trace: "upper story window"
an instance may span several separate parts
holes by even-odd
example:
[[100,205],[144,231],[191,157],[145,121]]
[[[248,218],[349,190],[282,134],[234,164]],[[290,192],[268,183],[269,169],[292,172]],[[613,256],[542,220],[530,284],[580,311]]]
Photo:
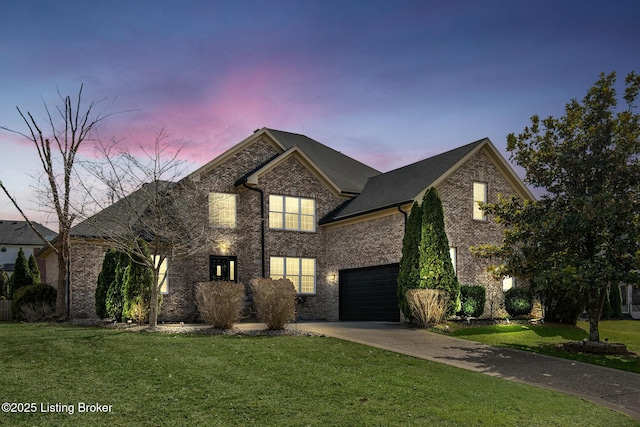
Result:
[[269,227],[273,229],[279,229],[303,231],[311,232],[315,231],[315,200],[311,199],[278,195],[269,195]]
[[487,183],[477,182],[473,182],[473,219],[485,221],[486,220],[486,216],[484,212],[480,207],[480,203],[487,203]]
[[214,227],[235,228],[236,226],[236,194],[211,192],[209,195],[209,224]]

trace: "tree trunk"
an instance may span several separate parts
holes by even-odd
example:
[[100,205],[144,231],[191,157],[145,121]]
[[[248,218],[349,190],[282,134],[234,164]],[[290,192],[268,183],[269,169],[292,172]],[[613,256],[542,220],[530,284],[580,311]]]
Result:
[[70,244],[68,232],[60,230],[59,239],[61,246],[57,254],[58,264],[57,296],[56,303],[56,317],[61,320],[65,320],[69,317],[67,296],[69,283],[68,282],[68,269],[70,257]]
[[159,288],[158,283],[159,279],[158,268],[157,265],[153,273],[154,278],[153,283],[151,291],[149,313],[149,326],[153,327],[157,326],[158,308],[158,296]]
[[589,322],[589,341],[599,342],[599,323],[606,295],[606,287],[602,288],[591,288],[587,289],[586,294],[587,313]]

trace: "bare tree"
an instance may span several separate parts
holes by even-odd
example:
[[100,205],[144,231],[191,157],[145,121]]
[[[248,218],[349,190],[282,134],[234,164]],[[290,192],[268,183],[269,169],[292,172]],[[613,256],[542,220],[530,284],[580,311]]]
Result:
[[[127,151],[117,151],[114,144],[99,146],[102,161],[86,163],[86,168],[98,181],[105,192],[104,198],[94,201],[104,210],[76,226],[73,233],[101,239],[119,251],[128,254],[131,259],[152,269],[154,278],[149,307],[149,326],[156,326],[158,314],[158,297],[164,282],[160,274],[164,261],[171,262],[186,257],[200,250],[209,243],[208,221],[206,207],[208,194],[200,190],[198,183],[186,178],[180,180],[187,164],[179,159],[182,146],[171,140],[162,129],[157,135],[152,147],[140,147],[140,156]],[[152,258],[140,253],[140,245],[135,243],[140,239],[146,241]]]
[[46,181],[46,191],[50,195],[49,202],[57,217],[59,233],[54,244],[46,239],[32,223],[5,186],[0,182],[1,188],[33,230],[57,255],[58,269],[56,316],[65,319],[68,315],[67,297],[68,293],[68,266],[71,248],[70,231],[76,217],[70,205],[73,182],[73,172],[79,149],[85,141],[89,140],[97,124],[112,114],[101,112],[95,114],[96,102],[91,102],[85,109],[82,104],[83,85],[81,84],[76,101],[69,96],[63,96],[58,92],[61,102],[52,113],[45,101],[44,105],[46,118],[41,126],[29,111],[25,115],[18,106],[17,110],[27,127],[27,132],[20,132],[0,125],[0,129],[21,135],[33,143],[36,148]]

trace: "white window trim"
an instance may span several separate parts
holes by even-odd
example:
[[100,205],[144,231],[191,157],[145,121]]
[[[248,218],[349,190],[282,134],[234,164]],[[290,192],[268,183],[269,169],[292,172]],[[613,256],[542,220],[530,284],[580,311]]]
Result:
[[[309,232],[316,232],[316,199],[310,198],[273,194],[269,194],[269,226],[271,229],[292,231]],[[297,209],[297,228],[289,228],[286,221],[287,213],[292,214],[292,212],[287,212],[287,199],[296,199],[298,204]],[[313,202],[313,215],[303,214],[302,211],[302,201],[305,200]],[[311,230],[302,229],[302,217],[311,217],[313,226]],[[271,199],[276,197],[281,199],[282,207],[282,211],[272,209]],[[282,216],[282,220],[279,226],[273,226],[271,219],[272,214],[278,214]]]
[[[293,276],[298,277],[298,287],[296,288],[296,292],[301,295],[315,295],[317,291],[317,274],[316,270],[317,266],[316,259],[314,258],[302,257],[294,257],[272,256],[270,259],[270,269],[272,271],[273,262],[274,258],[283,260],[283,275],[274,275],[270,272],[269,278],[276,280],[282,278],[289,278],[293,275],[288,275],[286,270],[287,260],[291,260],[293,259],[298,260],[298,268],[299,274]],[[301,292],[302,284],[302,277],[309,277],[309,275],[304,275],[302,268],[302,260],[312,260],[314,265],[313,278],[313,292]]]

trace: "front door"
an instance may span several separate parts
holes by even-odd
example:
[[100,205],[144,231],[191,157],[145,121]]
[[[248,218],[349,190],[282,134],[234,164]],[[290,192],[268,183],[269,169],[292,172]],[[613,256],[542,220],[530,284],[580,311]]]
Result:
[[237,282],[237,257],[221,256],[212,256],[210,258],[210,281],[228,281]]

